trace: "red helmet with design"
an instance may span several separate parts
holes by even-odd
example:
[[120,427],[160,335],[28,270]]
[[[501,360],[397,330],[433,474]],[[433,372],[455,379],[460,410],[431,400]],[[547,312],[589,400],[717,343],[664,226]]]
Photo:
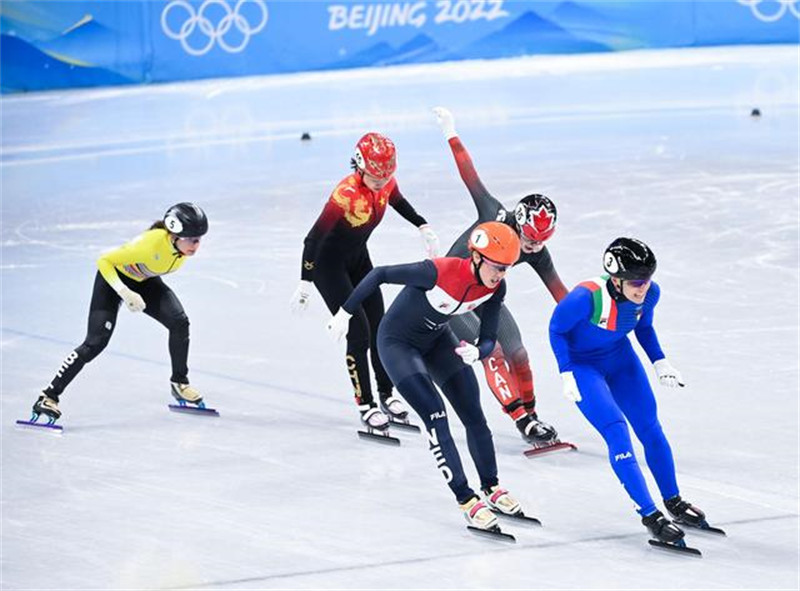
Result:
[[515,218],[521,233],[530,240],[537,242],[543,242],[549,239],[556,229],[557,217],[556,205],[547,197],[540,194],[531,194],[520,200],[515,210]]
[[396,149],[394,143],[388,138],[378,133],[371,132],[364,135],[358,142],[355,150],[354,159],[357,168],[379,179],[388,179],[396,172]]

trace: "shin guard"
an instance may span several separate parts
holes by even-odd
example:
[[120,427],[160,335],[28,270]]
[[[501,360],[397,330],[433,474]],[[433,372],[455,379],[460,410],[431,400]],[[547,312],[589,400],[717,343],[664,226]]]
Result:
[[528,414],[535,415],[535,407],[536,401],[535,397],[533,372],[530,366],[527,351],[522,347],[511,354],[511,370],[517,384],[519,396]]

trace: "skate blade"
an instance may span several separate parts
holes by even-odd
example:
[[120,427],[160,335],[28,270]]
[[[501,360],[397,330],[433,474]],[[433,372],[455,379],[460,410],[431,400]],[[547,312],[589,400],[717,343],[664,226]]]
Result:
[[36,430],[44,432],[48,432],[55,435],[61,435],[63,432],[63,427],[60,425],[45,423],[39,423],[35,421],[30,421],[16,420],[16,426],[22,430]]
[[541,521],[537,518],[525,515],[522,511],[516,514],[507,514],[502,512],[498,510],[492,509],[492,512],[499,517],[534,526],[542,526]]
[[650,539],[648,543],[655,547],[677,553],[683,554],[690,556],[702,557],[702,554],[700,550],[692,547],[686,546],[682,539],[682,545],[666,543],[658,540]]
[[578,447],[574,444],[558,440],[551,443],[539,446],[535,446],[530,449],[524,451],[523,454],[527,457],[533,457],[546,454],[551,452],[565,450],[570,450],[577,451]]
[[512,543],[516,543],[516,539],[513,535],[504,532],[497,526],[491,529],[485,529],[469,525],[466,528],[473,533],[481,537],[485,537],[500,541]]
[[359,430],[357,433],[360,439],[393,446],[400,446],[401,444],[399,439],[390,435],[387,430],[382,432],[380,431],[367,431]]
[[390,426],[405,430],[419,433],[421,430],[419,426],[411,423],[407,420],[403,421],[389,417]]
[[205,407],[202,408],[194,406],[182,405],[175,405],[169,404],[169,411],[180,413],[207,416],[213,416],[218,417],[219,413],[216,409]]
[[727,537],[727,533],[723,529],[716,527],[712,526],[705,521],[698,525],[692,525],[683,521],[674,520],[675,523],[687,528],[691,528],[692,532],[705,533],[712,534],[720,536]]

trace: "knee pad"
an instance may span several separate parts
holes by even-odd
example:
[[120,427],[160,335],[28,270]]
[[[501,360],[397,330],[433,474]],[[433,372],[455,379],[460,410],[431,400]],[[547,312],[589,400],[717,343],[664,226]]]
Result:
[[174,334],[184,335],[188,336],[190,323],[188,317],[184,312],[172,318],[167,325],[169,331]]
[[513,365],[529,365],[529,357],[527,351],[524,347],[520,347],[510,353],[509,357]]
[[96,357],[105,349],[109,342],[111,334],[110,333],[106,335],[90,336],[79,346],[75,350],[82,362],[88,363]]
[[[474,398],[476,402],[469,413],[460,412],[456,409],[459,418],[466,429],[475,433],[483,430],[489,431],[487,422],[479,401],[479,393],[475,392]],[[477,387],[477,383],[468,379],[469,373],[472,373],[472,369],[465,366],[464,368],[442,384],[442,390],[451,393],[452,397],[459,396],[460,392],[469,395],[470,390],[474,387]]]
[[639,439],[645,449],[662,444],[667,441],[659,421],[655,420],[653,423],[639,434]]

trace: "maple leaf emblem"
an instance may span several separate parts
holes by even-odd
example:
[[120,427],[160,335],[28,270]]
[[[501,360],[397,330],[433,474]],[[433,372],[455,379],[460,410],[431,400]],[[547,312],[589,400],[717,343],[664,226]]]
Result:
[[540,207],[532,216],[534,226],[538,231],[542,232],[548,230],[551,226],[553,222],[554,216],[548,213],[545,207]]

